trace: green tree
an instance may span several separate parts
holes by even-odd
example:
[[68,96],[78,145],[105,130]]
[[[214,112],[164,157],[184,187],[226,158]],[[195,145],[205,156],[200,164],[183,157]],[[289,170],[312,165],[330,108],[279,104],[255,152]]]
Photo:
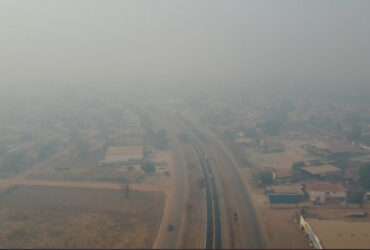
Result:
[[15,152],[9,153],[3,156],[2,160],[0,165],[3,170],[8,171],[13,173],[17,173],[22,170],[22,169],[28,165],[32,165],[33,164],[33,160],[27,155],[23,152],[17,151],[19,152]]
[[156,166],[154,162],[147,162],[143,164],[142,169],[147,173],[151,174],[155,173],[156,169]]
[[57,152],[59,145],[55,142],[48,142],[48,143],[41,145],[41,146],[38,153],[38,159],[40,160],[44,160],[48,158],[52,155]]
[[264,185],[269,185],[273,184],[273,173],[270,171],[263,171],[258,174],[258,178],[260,182]]
[[304,165],[306,164],[302,161],[296,161],[298,162],[294,162],[292,166],[292,168],[298,168],[306,166]]
[[349,203],[356,204],[362,204],[364,195],[365,192],[357,190],[356,191],[352,191],[347,193],[347,200]]
[[162,129],[158,131],[157,134],[158,148],[164,150],[168,148],[168,140],[167,133],[165,129]]
[[245,129],[245,133],[248,137],[252,138],[256,138],[258,137],[257,128],[253,127],[251,128],[249,128]]
[[261,124],[261,126],[264,132],[265,133],[272,136],[276,136],[279,135],[281,130],[283,126],[283,122],[281,120],[275,119],[277,120],[269,120]]
[[352,125],[351,134],[350,136],[353,141],[359,141],[357,140],[361,139],[362,133],[362,128],[360,124],[359,123],[355,123]]
[[361,186],[365,189],[370,190],[370,164],[367,165],[362,167],[361,167],[359,171],[359,181]]
[[305,166],[305,163],[302,161],[296,161],[298,162],[294,162],[292,165],[292,167],[293,171],[297,171],[301,168]]

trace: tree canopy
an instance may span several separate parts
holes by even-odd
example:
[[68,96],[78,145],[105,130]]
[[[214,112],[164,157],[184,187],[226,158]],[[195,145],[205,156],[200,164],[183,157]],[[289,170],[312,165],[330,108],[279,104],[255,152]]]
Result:
[[370,164],[367,164],[367,165],[360,168],[359,173],[360,178],[359,179],[360,185],[367,190],[370,190]]

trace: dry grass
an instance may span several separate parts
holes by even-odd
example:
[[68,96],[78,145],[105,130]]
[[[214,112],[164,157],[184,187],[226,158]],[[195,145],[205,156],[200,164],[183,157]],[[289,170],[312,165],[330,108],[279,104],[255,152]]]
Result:
[[292,208],[290,209],[279,209],[263,208],[259,210],[263,215],[263,219],[265,226],[268,241],[267,242],[267,248],[292,249],[304,249],[309,247],[304,235],[300,230],[296,217],[297,209]]
[[294,143],[289,141],[284,141],[283,143],[286,149],[284,152],[274,153],[267,153],[267,154],[259,152],[254,149],[248,149],[246,153],[248,158],[254,166],[260,168],[269,167],[273,167],[279,169],[290,169],[293,163],[297,161],[301,161],[305,159],[305,154],[304,150]]
[[295,215],[299,208],[271,208],[267,198],[263,190],[252,184],[253,183],[251,175],[248,171],[248,168],[241,172],[243,181],[249,188],[253,202],[258,214],[257,215],[261,224],[261,228],[265,236],[267,248],[290,249],[305,249],[309,247],[304,235],[300,230],[296,220],[295,222]]
[[28,187],[26,188],[16,188],[0,195],[1,206],[0,211],[0,237],[1,247],[10,248],[147,248],[151,247],[159,225],[163,207],[163,194],[155,192],[131,192],[127,199],[122,192],[117,191],[73,189],[65,188],[44,188]]

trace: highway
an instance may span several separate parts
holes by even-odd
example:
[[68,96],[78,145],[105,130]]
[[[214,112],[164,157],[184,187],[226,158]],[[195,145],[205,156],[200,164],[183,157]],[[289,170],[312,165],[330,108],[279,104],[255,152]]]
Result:
[[[164,122],[169,120],[168,114],[155,110],[151,116],[154,121],[160,125],[158,126],[165,128],[169,137],[170,145],[173,150],[175,161],[173,172],[173,183],[170,188],[166,193],[166,199],[164,212],[162,217],[162,221],[156,238],[152,248],[159,249],[171,249],[180,248],[183,241],[184,231],[184,223],[186,211],[186,204],[188,197],[188,189],[186,161],[184,158],[184,151],[181,143],[177,137],[178,129],[176,125],[177,124]],[[171,224],[172,229],[168,228]]]
[[192,139],[194,148],[197,153],[202,170],[205,182],[206,195],[207,203],[207,219],[206,234],[206,238],[205,249],[218,249],[222,248],[222,229],[221,220],[220,209],[217,191],[213,174],[210,166],[209,161],[206,155],[202,150],[200,146],[194,142],[194,138]]
[[[242,249],[263,249],[265,245],[254,207],[251,201],[249,193],[239,174],[239,164],[234,158],[231,152],[223,143],[220,139],[204,126],[197,123],[177,113],[167,112],[161,115],[163,121],[168,122],[166,127],[170,136],[176,143],[173,145],[177,155],[181,155],[181,143],[175,138],[176,134],[185,133],[191,136],[188,143],[193,147],[200,165],[205,183],[207,213],[206,214],[205,225],[202,230],[204,235],[198,236],[204,239],[204,244],[201,248],[212,249],[218,249],[222,248],[229,249],[235,248]],[[179,157],[176,165],[173,195],[167,203],[170,206],[165,209],[164,215],[160,230],[153,248],[181,248],[181,243],[184,235],[191,232],[184,231],[184,223],[186,223],[185,212],[185,204],[188,198],[188,187],[184,159],[180,160]],[[175,227],[175,231],[167,231],[167,225],[172,223]]]
[[[192,142],[197,149],[206,159],[206,165],[209,170],[208,172],[213,183],[211,189],[217,197],[217,204],[219,212],[216,214],[213,208],[213,229],[219,232],[211,232],[214,236],[213,241],[218,241],[212,243],[212,248],[227,248],[260,249],[265,247],[264,239],[259,226],[255,209],[251,201],[249,193],[242,181],[238,171],[238,163],[234,158],[232,154],[217,137],[204,127],[189,121],[182,118],[182,120],[193,134],[196,139]],[[216,226],[215,220],[219,220],[219,226]]]

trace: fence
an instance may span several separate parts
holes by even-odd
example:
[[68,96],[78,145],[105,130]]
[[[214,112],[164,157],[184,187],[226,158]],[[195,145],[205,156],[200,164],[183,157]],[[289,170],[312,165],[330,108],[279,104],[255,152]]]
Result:
[[300,219],[300,226],[306,234],[308,237],[310,241],[315,249],[323,249],[323,248],[318,237],[314,232],[312,228],[308,222],[306,221],[305,220],[303,216],[301,214]]

